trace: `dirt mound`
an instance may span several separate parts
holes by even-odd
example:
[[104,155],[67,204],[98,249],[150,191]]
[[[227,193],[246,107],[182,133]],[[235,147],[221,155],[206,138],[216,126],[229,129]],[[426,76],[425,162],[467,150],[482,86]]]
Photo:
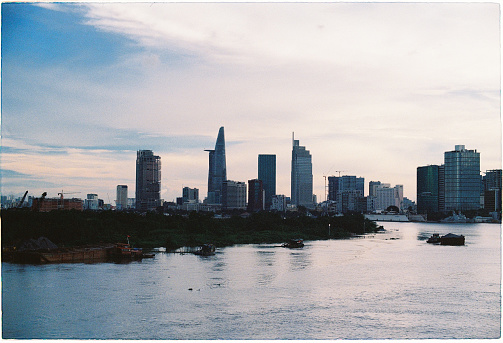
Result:
[[46,237],[40,237],[37,239],[31,239],[26,241],[21,244],[18,250],[19,251],[39,250],[43,249],[47,250],[48,249],[57,249],[58,247]]

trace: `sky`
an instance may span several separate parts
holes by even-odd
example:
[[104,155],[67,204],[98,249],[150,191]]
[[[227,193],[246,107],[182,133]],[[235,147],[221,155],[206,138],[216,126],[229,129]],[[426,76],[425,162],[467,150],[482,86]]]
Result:
[[87,193],[96,193],[108,203],[114,203],[117,185],[128,185],[129,197],[134,197],[136,150],[152,150],[162,161],[161,198],[169,202],[181,196],[183,187],[198,188],[201,200],[207,195],[208,153],[203,150],[214,148],[220,126],[225,126],[227,179],[244,182],[257,177],[258,154],[277,154],[277,193],[290,196],[292,133],[312,154],[314,191],[319,202],[325,200],[325,176],[352,175],[365,178],[365,194],[370,180],[404,185],[404,196],[416,200],[416,167],[443,163],[444,153],[461,144],[480,153],[482,171],[501,168],[501,65],[500,8],[498,3],[251,3],[120,3],[80,2],[76,3],[2,3],[1,68],[2,101],[0,167],[2,195],[21,195],[26,191],[37,197],[46,191],[51,198],[63,190],[70,197],[85,198]]

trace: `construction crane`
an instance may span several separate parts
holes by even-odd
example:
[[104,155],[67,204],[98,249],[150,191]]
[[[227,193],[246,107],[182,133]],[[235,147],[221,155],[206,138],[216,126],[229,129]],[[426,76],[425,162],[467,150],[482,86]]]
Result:
[[64,209],[64,194],[78,194],[81,192],[63,192],[63,189],[62,192],[58,193],[59,196],[60,194],[60,202],[62,203],[58,204],[58,209]]
[[17,208],[21,208],[23,204],[28,193],[28,191],[26,191],[23,196],[20,202],[17,207]]
[[342,172],[347,172],[345,171],[334,171],[338,173],[339,173],[339,177],[340,177]]

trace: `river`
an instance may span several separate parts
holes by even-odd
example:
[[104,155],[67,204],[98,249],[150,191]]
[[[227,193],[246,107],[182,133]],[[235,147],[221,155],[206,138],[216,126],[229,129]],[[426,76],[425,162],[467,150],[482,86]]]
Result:
[[[501,331],[501,227],[495,224],[381,223],[387,232],[349,240],[308,241],[303,249],[289,249],[270,244],[234,246],[218,249],[216,255],[207,257],[185,254],[157,253],[154,259],[122,264],[112,263],[36,265],[2,264],[2,320],[3,338],[66,339],[339,339],[499,338]],[[434,232],[442,234],[451,232],[466,235],[466,246],[430,245],[424,241]]]

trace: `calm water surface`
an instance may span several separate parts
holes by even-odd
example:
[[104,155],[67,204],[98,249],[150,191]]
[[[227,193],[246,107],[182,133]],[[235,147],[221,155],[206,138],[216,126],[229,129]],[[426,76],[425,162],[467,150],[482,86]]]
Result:
[[[155,258],[126,264],[101,263],[97,264],[22,265],[2,263],[2,318],[3,338],[78,339],[374,339],[441,338],[499,338],[501,326],[501,232],[499,224],[465,224],[383,223],[386,233],[359,239],[306,242],[304,249],[292,250],[272,245],[244,245],[218,249],[215,257],[158,253]],[[450,232],[466,235],[466,245],[460,247],[429,245],[424,240],[435,232],[443,234]]]

